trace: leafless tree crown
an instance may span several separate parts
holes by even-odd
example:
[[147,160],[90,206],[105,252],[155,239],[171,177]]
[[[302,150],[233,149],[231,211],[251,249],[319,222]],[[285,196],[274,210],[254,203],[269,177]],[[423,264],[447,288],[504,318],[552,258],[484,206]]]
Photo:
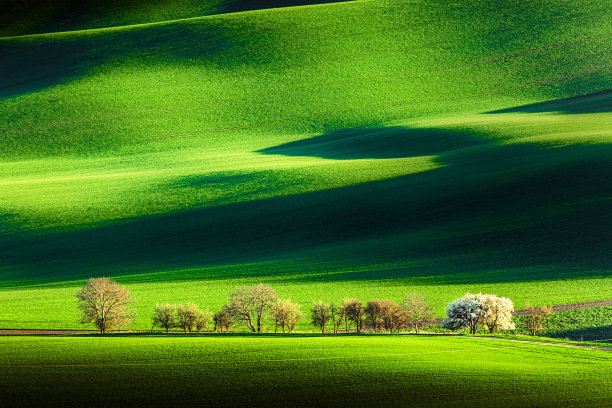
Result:
[[108,278],[91,278],[79,291],[76,296],[79,301],[79,308],[83,314],[81,323],[86,324],[93,323],[103,333],[108,330],[122,326],[127,326],[133,322],[134,315],[130,310],[128,306],[134,302],[130,295],[129,290]]

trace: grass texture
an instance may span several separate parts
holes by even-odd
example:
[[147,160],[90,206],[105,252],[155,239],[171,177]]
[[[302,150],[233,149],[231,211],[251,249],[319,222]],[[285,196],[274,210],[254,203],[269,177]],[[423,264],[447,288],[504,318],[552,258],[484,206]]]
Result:
[[505,407],[518,406],[601,407],[610,404],[611,385],[608,376],[612,363],[609,352],[519,343],[489,339],[425,336],[320,336],[290,337],[216,336],[160,336],[92,337],[0,337],[0,393],[7,406],[57,405],[104,406],[127,404],[134,406],[163,406],[169,403],[223,406],[355,406],[403,406],[416,404],[443,406]]
[[[552,314],[547,318],[545,327],[541,334],[548,337],[585,341],[612,341],[612,307],[608,306],[591,308],[568,311],[558,312]],[[529,333],[524,328],[524,316],[518,316],[514,318],[517,325],[517,330],[512,331],[515,333]]]
[[[119,19],[112,1],[101,12],[93,2],[84,2],[62,18],[49,18],[50,13],[15,20],[0,45],[0,327],[75,327],[77,318],[73,295],[89,276],[111,276],[130,287],[139,302],[137,327],[145,328],[155,302],[198,302],[203,307],[218,308],[236,285],[266,281],[305,307],[317,299],[398,297],[413,289],[427,293],[440,316],[446,303],[468,291],[483,291],[511,297],[519,308],[526,302],[552,304],[608,298],[612,287],[611,260],[612,134],[610,56],[611,10],[606,1],[359,1],[205,16],[206,3],[174,2],[126,2]],[[57,30],[79,30],[18,36]],[[40,313],[52,306],[57,313]]]

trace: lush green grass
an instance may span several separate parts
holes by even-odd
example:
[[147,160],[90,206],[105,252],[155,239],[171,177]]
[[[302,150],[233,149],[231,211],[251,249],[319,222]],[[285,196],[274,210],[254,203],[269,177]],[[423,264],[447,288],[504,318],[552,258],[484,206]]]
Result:
[[[607,298],[611,290],[610,200],[612,164],[610,93],[596,93],[611,87],[608,46],[612,19],[606,1],[550,1],[536,2],[349,2],[299,8],[256,11],[134,26],[0,39],[0,298],[0,327],[76,327],[75,291],[90,276],[109,275],[128,285],[139,302],[137,328],[147,328],[150,310],[157,301],[194,302],[216,309],[239,283],[267,282],[307,308],[313,299],[399,297],[414,288],[428,294],[440,316],[446,303],[468,291],[483,291],[511,297],[519,307],[527,301],[553,304]],[[188,15],[167,15],[161,5],[155,17],[129,20],[137,23]],[[66,19],[75,29],[88,22],[75,15]],[[116,26],[111,6],[102,17]]]
[[477,334],[476,336],[487,338],[496,338],[508,340],[517,340],[522,342],[552,344],[567,346],[571,346],[594,349],[600,349],[608,351],[612,351],[612,344],[596,340],[591,341],[579,340],[581,339],[573,340],[566,338],[558,338],[539,336],[533,336],[526,334],[509,334],[505,333],[503,334]]
[[610,403],[612,358],[608,352],[506,342],[497,340],[424,336],[272,337],[235,336],[69,337],[6,337],[0,337],[0,394],[6,406],[57,405],[100,406],[117,405],[144,406],[174,404],[197,404],[221,406],[355,406],[402,406],[420,404],[442,406],[567,406],[602,407]]
[[[550,337],[561,338],[568,338],[574,340],[612,340],[612,307],[608,306],[584,309],[552,313],[548,318],[542,335]],[[515,319],[517,323],[517,330],[514,332],[523,333],[527,333],[524,328],[524,318],[518,315]]]
[[[470,274],[411,277],[394,265],[379,270],[366,268],[362,271],[344,266],[339,270],[320,270],[316,273],[310,272],[313,263],[305,259],[303,265],[295,264],[292,259],[288,264],[268,264],[242,265],[229,270],[225,267],[194,271],[186,270],[147,275],[125,276],[117,279],[128,287],[136,301],[134,308],[138,314],[132,329],[150,330],[151,316],[157,302],[183,303],[194,302],[213,311],[219,310],[231,293],[238,285],[268,282],[275,288],[279,297],[290,298],[301,305],[306,316],[299,326],[299,330],[317,330],[310,325],[308,317],[309,308],[314,300],[340,301],[344,298],[356,297],[363,300],[387,297],[399,302],[404,294],[415,290],[426,294],[438,317],[444,316],[445,304],[469,292],[495,293],[512,298],[517,308],[523,307],[526,302],[542,302],[548,304],[601,299],[609,296],[609,277],[596,278],[591,276],[580,279],[578,272],[570,278],[535,281],[528,280],[531,275],[526,276],[522,282],[505,271],[495,275],[500,281],[489,281],[491,274],[476,276]],[[75,294],[84,281],[68,281],[55,284],[37,284],[12,287],[0,291],[0,328],[47,328],[66,329],[95,328],[81,325]],[[270,274],[276,268],[282,268],[278,275]],[[543,271],[532,270],[533,276],[539,276]],[[226,278],[227,273],[235,276],[231,278]],[[210,277],[203,279],[202,274]]]

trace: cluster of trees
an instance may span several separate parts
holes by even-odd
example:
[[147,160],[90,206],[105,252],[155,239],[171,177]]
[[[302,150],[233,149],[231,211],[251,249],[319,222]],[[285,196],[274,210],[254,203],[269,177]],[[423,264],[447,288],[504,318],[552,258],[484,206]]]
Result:
[[[168,303],[157,304],[152,319],[152,328],[159,327],[167,331],[174,328],[179,328],[186,332],[209,330],[212,322],[214,331],[226,332],[239,323],[252,332],[262,332],[265,328],[265,321],[268,316],[274,327],[274,331],[292,332],[304,315],[299,304],[294,303],[289,299],[279,299],[269,285],[259,284],[251,286],[241,286],[232,292],[227,303],[216,313],[201,309],[194,303],[173,305]],[[398,331],[403,328],[414,328],[415,333],[433,317],[433,312],[424,295],[414,292],[404,296],[400,304],[388,299],[372,299],[365,303],[358,299],[344,299],[341,303],[315,301],[310,310],[311,323],[323,333],[328,329],[336,333],[343,329],[347,332],[354,327],[358,333],[368,326],[375,331]],[[127,289],[108,278],[89,279],[76,295],[82,315],[81,322],[85,324],[93,323],[102,333],[115,328],[131,324],[135,315],[129,308],[134,302]],[[512,320],[514,305],[510,299],[490,294],[467,294],[448,304],[446,309],[447,317],[442,322],[442,327],[453,330],[467,328],[472,335],[481,327],[494,334],[497,330],[508,330],[516,328]],[[526,312],[526,325],[532,335],[537,335],[543,328],[546,317],[552,310],[551,306],[535,307],[528,305]]]
[[152,328],[159,327],[163,329],[167,332],[173,328],[179,328],[186,332],[195,330],[200,331],[209,329],[209,325],[212,315],[208,310],[200,310],[196,304],[188,303],[186,307],[183,304],[173,305],[167,303],[163,304],[156,304],[153,320]]
[[415,292],[405,296],[400,304],[388,299],[371,299],[364,305],[362,301],[357,299],[344,299],[339,305],[333,302],[325,303],[321,300],[314,302],[311,311],[311,321],[314,326],[320,328],[323,334],[325,329],[328,325],[334,333],[338,332],[344,323],[344,328],[347,332],[354,326],[359,333],[365,325],[376,331],[388,330],[392,332],[397,331],[405,327],[413,327],[417,333],[419,326],[433,317],[433,312],[424,295]]
[[466,293],[463,297],[455,300],[447,305],[446,312],[448,318],[444,319],[441,327],[453,330],[464,328],[468,328],[471,334],[475,334],[479,327],[483,327],[492,334],[497,330],[506,330],[515,329],[515,324],[511,321],[514,308],[513,302],[509,299],[491,294],[484,294],[480,293],[476,294]]
[[275,333],[280,328],[284,332],[292,332],[303,316],[299,305],[288,299],[278,299],[274,290],[267,284],[258,284],[251,286],[242,286],[236,289],[230,296],[228,303],[218,312],[213,317],[216,331],[228,330],[236,323],[242,323],[249,331],[260,333],[264,328],[264,318],[269,315],[274,324]]
[[547,317],[552,311],[552,306],[545,306],[535,307],[527,303],[525,310],[525,322],[527,330],[531,333],[532,336],[537,336],[543,329],[545,325]]

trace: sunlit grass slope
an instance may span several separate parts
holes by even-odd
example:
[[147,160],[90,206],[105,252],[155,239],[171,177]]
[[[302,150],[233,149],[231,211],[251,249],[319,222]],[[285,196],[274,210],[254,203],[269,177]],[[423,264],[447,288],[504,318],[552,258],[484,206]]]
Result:
[[[439,314],[445,303],[466,290],[487,290],[513,297],[519,307],[526,301],[551,303],[608,298],[610,293],[612,160],[610,39],[612,35],[612,12],[606,1],[501,2],[362,1],[230,14],[154,24],[0,39],[0,286],[0,299],[18,308],[30,299],[27,310],[42,308],[50,301],[64,313],[54,324],[62,327],[75,325],[72,293],[89,276],[109,275],[131,284],[144,314],[157,301],[196,301],[217,308],[237,283],[265,281],[278,285],[280,293],[306,304],[316,298],[398,296],[405,291],[418,288],[434,299]],[[0,325],[35,325],[49,316],[16,317],[0,310]],[[24,284],[53,286],[22,291]],[[138,325],[148,325],[147,314]]]
[[612,359],[609,352],[471,338],[404,336],[383,336],[277,337],[230,336],[72,337],[0,337],[0,394],[6,407],[31,406],[165,406],[169,404],[217,406],[398,406],[515,407],[519,406],[600,407],[609,405],[612,388],[609,377]]

